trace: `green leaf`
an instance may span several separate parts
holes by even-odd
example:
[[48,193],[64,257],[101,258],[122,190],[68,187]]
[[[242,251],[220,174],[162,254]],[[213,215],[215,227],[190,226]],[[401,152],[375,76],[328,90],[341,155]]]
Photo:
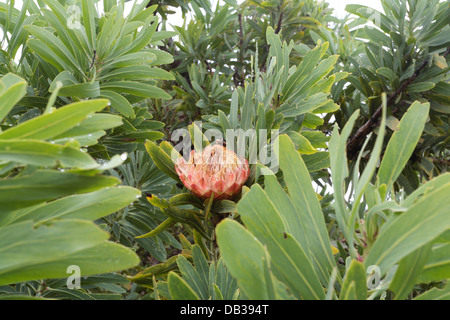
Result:
[[309,172],[312,172],[321,170],[329,167],[330,165],[330,157],[328,152],[322,151],[320,151],[310,155],[306,154],[302,155],[302,157],[307,168]]
[[130,118],[134,118],[135,114],[132,106],[128,100],[121,95],[113,91],[105,90],[101,90],[100,94],[100,98],[104,98],[110,100],[111,104],[112,109],[113,108],[122,114],[126,117]]
[[[279,148],[284,151],[280,152],[279,159],[280,167],[284,174],[284,179],[288,188],[291,193],[291,199],[299,214],[305,226],[306,236],[313,256],[312,260],[314,265],[319,270],[318,275],[321,280],[324,284],[328,281],[332,269],[335,264],[331,250],[330,240],[328,234],[320,204],[312,185],[309,173],[300,155],[295,149],[294,145],[287,135],[281,135],[279,138]],[[293,196],[292,192],[295,192],[295,196]]]
[[79,265],[82,276],[121,270],[132,267],[139,263],[139,259],[135,253],[129,249],[113,243],[107,243],[108,233],[102,230],[91,221],[69,219],[36,226],[30,221],[14,224],[1,228],[0,237],[0,285],[49,278],[61,278],[68,277],[67,267],[71,265]]
[[381,75],[388,79],[391,83],[393,83],[396,76],[396,75],[391,69],[384,67],[383,67],[376,70],[376,73]]
[[237,207],[235,202],[230,200],[215,200],[213,204],[211,210],[215,213],[230,213],[237,212]]
[[217,242],[223,259],[231,275],[237,280],[239,287],[250,300],[261,300],[268,299],[266,288],[264,273],[263,259],[267,254],[262,244],[252,234],[236,221],[229,219],[224,219],[216,227]]
[[[172,206],[192,205],[200,209],[204,209],[205,205],[204,204],[199,198],[194,195],[190,193],[181,193],[170,198],[168,203]],[[214,202],[215,205],[218,202]]]
[[[133,53],[125,54],[119,57],[115,58],[110,61],[105,63],[106,64],[102,67],[106,70],[114,68],[118,69],[111,72],[113,75],[121,72],[127,68],[132,66],[141,67],[142,64],[150,64],[156,60],[156,55],[150,52],[137,52]],[[109,75],[109,72],[102,76],[106,77]]]
[[124,49],[125,53],[135,52],[139,52],[147,46],[151,40],[158,26],[158,22],[149,23],[153,20],[154,21],[156,20],[154,16],[153,16],[148,19],[145,22],[144,26],[137,35],[132,43]]
[[386,184],[389,190],[397,179],[413,152],[418,142],[421,135],[428,115],[430,104],[416,101],[409,107],[407,112],[403,116],[398,127],[398,131],[394,132],[386,148],[378,173],[378,185]]
[[414,300],[450,300],[450,282],[447,282],[446,286],[442,289],[436,288],[431,289],[420,295],[414,298]]
[[14,223],[27,220],[43,221],[55,218],[64,219],[77,219],[96,220],[109,214],[113,213],[135,201],[141,194],[139,190],[125,186],[117,186],[119,187],[106,188],[93,192],[69,196],[28,209],[17,211],[12,219]]
[[84,135],[79,136],[75,136],[63,138],[53,139],[54,143],[63,145],[67,143],[72,143],[74,139],[75,140],[80,144],[78,145],[85,147],[92,146],[97,144],[99,139],[103,136],[106,135],[106,132],[102,130],[95,132]]
[[161,50],[155,49],[146,49],[145,52],[154,54],[156,56],[156,60],[149,65],[155,66],[153,65],[170,64],[174,62],[174,60],[171,54],[167,52]]
[[251,83],[246,83],[245,86],[245,91],[244,96],[243,105],[241,105],[241,128],[245,131],[252,128],[252,116],[254,112],[253,97],[252,98],[253,92],[253,84]]
[[166,174],[176,181],[181,182],[175,169],[175,164],[172,158],[158,146],[154,143],[150,141],[145,142],[145,147],[147,151],[157,167]]
[[137,239],[153,237],[164,231],[169,227],[176,223],[177,221],[171,218],[168,218],[159,225],[156,228],[149,232],[145,234],[135,237]]
[[288,233],[292,235],[297,241],[302,248],[309,251],[309,247],[308,242],[306,236],[305,227],[300,218],[299,220],[299,213],[293,203],[289,196],[282,187],[277,180],[275,176],[271,175],[267,175],[264,177],[265,189],[266,194],[270,194],[272,199],[277,199],[277,201],[273,201],[273,204],[283,220],[285,226]]
[[152,67],[145,65],[140,65],[138,66],[130,66],[117,69],[107,73],[104,77],[106,79],[110,79],[131,80],[140,79],[147,80],[152,79],[171,80],[175,80],[175,77],[170,73],[162,69],[156,67]]
[[432,82],[420,82],[418,83],[414,83],[410,84],[407,88],[408,92],[423,92],[428,91],[434,88],[435,86],[436,85]]
[[[153,276],[165,275],[169,272],[177,267],[176,261],[178,257],[177,255],[171,257],[164,262],[152,266],[147,268],[136,275],[132,277],[128,275],[128,279],[136,283],[148,285],[153,285]],[[186,258],[191,259],[191,255],[186,254],[182,253],[181,255],[185,256]]]
[[62,71],[67,71],[69,70],[78,72],[79,74],[83,74],[82,70],[76,63],[76,59],[62,41],[56,36],[49,31],[43,28],[33,25],[29,25],[24,27],[24,28],[39,40],[29,39],[28,44],[32,50],[41,55],[44,60],[51,62],[49,59],[58,61],[59,64],[65,68]]
[[59,96],[67,97],[90,98],[95,98],[99,96],[100,94],[100,88],[98,80],[97,82],[89,83],[84,83],[69,85],[63,87],[59,90],[58,95]]
[[160,99],[171,99],[171,96],[162,89],[155,86],[144,83],[131,81],[112,81],[102,85],[102,90],[107,90],[114,91],[120,93],[125,93],[137,96],[139,97]]
[[291,290],[298,298],[309,299],[323,299],[325,295],[319,280],[304,250],[292,236],[286,233],[286,228],[280,214],[259,185],[255,184],[238,203],[238,211],[249,231],[253,233],[267,248],[277,275],[281,277]]
[[425,245],[442,233],[450,228],[450,219],[448,219],[448,209],[450,206],[450,199],[448,195],[450,191],[450,184],[447,184],[424,196],[397,218],[384,225],[379,234],[365,261],[365,266],[376,265],[380,268],[381,274],[384,274],[390,267],[415,250]]
[[299,115],[314,111],[314,110],[323,106],[328,103],[329,99],[327,98],[328,94],[323,93],[319,92],[321,93],[317,93],[294,104],[286,103],[276,110],[276,113],[282,113],[286,117],[295,117]]
[[231,100],[230,113],[230,125],[232,129],[236,129],[237,128],[238,118],[238,91],[234,89]]
[[24,164],[28,164],[45,167],[51,167],[59,165],[62,167],[74,167],[82,169],[91,169],[101,166],[94,160],[88,154],[70,146],[64,146],[41,141],[39,140],[26,140],[10,139],[8,140],[0,140],[0,160],[12,161]]
[[[386,35],[386,34],[375,28],[364,26],[364,31],[370,40],[375,43],[387,46],[391,46],[392,44],[392,39]],[[390,74],[394,76],[394,77],[390,78],[390,75],[387,79],[391,79],[395,78],[395,73]],[[378,69],[377,72],[378,74]]]
[[[425,264],[429,256],[431,250],[431,244],[427,244],[422,247],[414,251],[402,259],[400,262],[394,277],[389,287],[390,290],[394,292],[396,300],[401,300],[405,299],[410,292],[418,281],[418,279],[422,272]],[[413,268],[410,266],[414,266]]]
[[302,154],[313,154],[317,152],[317,149],[312,146],[309,140],[299,133],[294,131],[290,131],[286,134],[290,137],[294,144],[298,152]]
[[17,102],[19,102],[26,93],[26,89],[27,85],[26,81],[19,77],[13,74],[9,73],[0,79],[0,124]]
[[37,117],[22,123],[5,131],[0,134],[0,139],[39,139],[43,140],[50,139],[70,129],[80,123],[84,119],[93,113],[104,109],[107,105],[109,101],[102,99],[93,100],[77,102],[60,108],[54,112]]
[[[311,88],[331,72],[333,69],[339,57],[338,55],[333,55],[321,61],[317,67],[315,67],[313,71],[304,79],[297,84],[295,89],[289,98],[290,99],[301,99],[315,93]],[[326,87],[322,88],[324,91]]]
[[207,146],[210,144],[207,138],[203,133],[201,129],[199,128],[195,122],[194,122],[188,126],[190,137],[196,151],[197,152],[201,151],[202,150]]
[[188,225],[193,228],[203,237],[210,240],[210,236],[207,233],[198,215],[198,212],[194,210],[182,209],[176,207],[170,206],[164,209],[164,213],[169,217],[177,221]]
[[53,80],[50,86],[49,91],[50,92],[54,92],[59,83],[63,86],[74,85],[72,84],[77,84],[78,82],[76,78],[71,72],[67,71],[62,71],[64,72],[59,73]]
[[348,228],[349,214],[345,200],[345,180],[349,174],[348,169],[346,153],[346,146],[347,140],[350,135],[356,120],[359,114],[359,109],[354,112],[345,125],[340,135],[337,126],[335,126],[329,143],[329,149],[331,169],[331,175],[333,183],[335,201],[336,219],[346,239],[352,239],[353,233]]
[[27,175],[22,175],[14,178],[4,179],[0,179],[0,213],[22,208],[53,199],[78,193],[91,192],[106,187],[113,186],[121,182],[114,177],[102,176],[90,176],[66,172],[43,170],[38,170],[31,174]]
[[[197,270],[188,261],[183,255],[179,255],[177,259],[177,264],[180,271],[183,279],[190,287],[200,299],[205,300],[209,299],[209,292],[207,284],[207,279],[201,277]],[[169,285],[170,287],[170,282]]]
[[168,281],[169,291],[172,299],[177,300],[200,300],[200,299],[192,289],[186,282],[185,280],[180,277],[180,276],[173,272],[170,272],[168,276]]
[[419,278],[419,281],[422,282],[441,281],[450,278],[450,255],[448,254],[450,251],[450,243],[439,243],[434,245],[432,249],[429,257],[427,261]]
[[378,11],[366,6],[360,5],[355,5],[351,4],[346,6],[345,9],[348,12],[369,20],[373,22],[373,23],[381,28],[384,32],[388,33],[394,29],[394,25],[390,19],[385,15]]
[[352,260],[344,278],[344,282],[342,286],[341,292],[339,296],[340,300],[367,300],[367,295],[366,272],[363,264],[356,260]]
[[89,116],[83,120],[78,124],[70,129],[54,137],[55,142],[60,139],[66,138],[77,137],[92,134],[96,132],[113,128],[122,125],[122,117],[117,115],[102,113],[97,113]]
[[[302,89],[303,85],[299,87],[300,83],[306,84],[307,80],[311,79],[311,75],[313,71],[316,67],[329,47],[329,43],[327,42],[319,46],[316,46],[313,50],[309,51],[303,59],[301,64],[297,68],[295,72],[289,77],[286,83],[283,88],[283,101],[291,98],[295,93]],[[321,77],[318,77],[317,82]]]
[[97,12],[93,2],[88,0],[82,0],[82,15],[87,37],[89,41],[91,51],[95,50],[97,47],[96,43],[97,38],[95,18],[94,13],[96,16]]

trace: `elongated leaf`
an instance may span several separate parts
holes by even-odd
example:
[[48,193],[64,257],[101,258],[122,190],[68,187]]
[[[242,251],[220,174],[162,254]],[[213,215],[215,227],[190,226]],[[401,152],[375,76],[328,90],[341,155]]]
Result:
[[140,191],[131,187],[121,186],[110,188],[105,188],[94,192],[68,196],[33,208],[16,212],[16,215],[11,219],[15,222],[30,220],[38,221],[47,220],[55,218],[64,219],[79,219],[96,220],[111,213],[113,213],[135,201],[140,195]]
[[169,291],[172,299],[177,300],[199,300],[199,298],[192,289],[186,282],[185,280],[180,277],[180,276],[173,272],[170,272],[168,277],[168,281]]
[[59,96],[69,97],[90,98],[94,98],[99,97],[100,93],[100,89],[99,82],[96,82],[92,83],[84,83],[76,84],[65,86],[60,89],[58,93]]
[[209,292],[207,284],[206,279],[202,278],[196,269],[189,262],[186,258],[181,255],[179,255],[177,260],[177,264],[181,273],[183,278],[200,299],[205,300],[209,299]]
[[102,176],[89,176],[67,172],[39,170],[29,175],[24,175],[14,178],[4,179],[0,179],[0,213],[25,207],[53,199],[78,193],[87,192],[91,192],[106,187],[113,186],[121,182],[114,177]]
[[405,299],[416,283],[429,256],[431,249],[431,244],[426,244],[426,245],[414,251],[401,260],[394,277],[389,288],[391,290],[395,293],[395,299],[400,300]]
[[108,73],[105,77],[106,78],[125,80],[136,79],[154,79],[171,80],[175,80],[175,77],[170,73],[162,69],[156,67],[152,67],[145,65],[140,65],[138,66],[130,66],[117,69]]
[[19,77],[10,73],[9,73],[0,79],[0,124],[4,118],[10,111],[14,107],[16,103],[22,99],[26,92],[26,88],[27,84],[26,81]]
[[101,86],[103,90],[109,90],[121,93],[126,93],[134,95],[139,97],[152,98],[171,99],[171,96],[163,90],[155,86],[143,83],[130,81],[116,81],[112,82],[109,82]]
[[442,187],[430,193],[423,197],[391,223],[384,226],[365,261],[365,266],[378,265],[383,275],[391,266],[399,261],[410,253],[428,243],[445,231],[450,228],[450,219],[448,219],[448,209],[450,206],[450,197],[447,196],[450,192],[450,184],[447,184]]
[[[171,257],[164,262],[152,266],[147,268],[136,275],[132,277],[128,276],[129,280],[136,283],[149,285],[153,285],[153,279],[152,281],[153,276],[165,275],[176,268],[178,267],[176,261],[178,257],[177,255]],[[181,255],[185,256],[188,260],[192,260],[192,256],[190,254],[182,253]]]
[[245,195],[238,204],[238,211],[248,229],[265,245],[272,259],[273,266],[276,268],[277,274],[281,275],[290,288],[299,298],[310,299],[322,299],[325,297],[323,289],[317,276],[303,248],[296,242],[292,236],[286,233],[286,229],[279,213],[259,185],[254,185]]
[[97,11],[95,7],[93,2],[88,0],[82,0],[82,15],[87,37],[88,38],[91,50],[92,51],[96,49],[96,40],[97,38],[96,33],[96,29],[95,18],[94,14],[96,15]]
[[450,243],[439,243],[434,245],[430,253],[430,255],[423,269],[423,271],[419,278],[419,282],[424,282],[439,281],[450,278]]
[[431,289],[420,295],[413,299],[416,300],[450,300],[450,284],[448,281],[446,285],[443,289],[435,288]]
[[68,277],[67,267],[71,265],[78,265],[83,276],[95,273],[102,273],[120,270],[124,268],[130,268],[138,263],[139,259],[131,250],[116,244],[106,242],[108,234],[90,221],[80,220],[64,220],[45,225],[34,227],[31,221],[14,224],[0,229],[0,285],[31,280],[37,280],[45,278],[57,278]]
[[122,117],[117,115],[102,113],[98,113],[90,115],[75,126],[64,132],[54,137],[55,142],[59,139],[65,138],[76,137],[90,134],[101,130],[105,130],[113,128],[122,125]]
[[309,172],[319,171],[319,170],[330,167],[330,157],[328,152],[322,151],[320,151],[310,155],[306,154],[302,155],[302,157],[307,168]]
[[308,139],[307,139],[303,136],[297,132],[293,131],[291,131],[287,133],[295,145],[298,152],[299,152],[303,154],[313,154],[318,151],[317,150],[317,149],[312,146]]
[[171,218],[179,222],[184,223],[190,226],[196,230],[201,236],[207,239],[211,239],[210,238],[205,229],[198,216],[198,212],[193,210],[182,209],[175,207],[170,206],[164,209],[164,213]]
[[204,148],[210,144],[209,141],[202,131],[197,125],[194,121],[193,123],[188,126],[188,128],[191,140],[194,146],[196,152],[201,152]]
[[422,196],[426,195],[430,192],[435,190],[440,187],[444,186],[446,184],[450,183],[450,172],[446,172],[423,184],[407,197],[401,204],[402,206],[407,207],[411,206],[416,201]]
[[272,201],[276,209],[279,213],[281,218],[282,218],[287,231],[294,238],[305,251],[310,252],[310,248],[307,240],[306,235],[305,227],[299,213],[293,203],[289,196],[278,182],[275,176],[271,175],[265,175],[265,190],[267,194],[271,195],[271,199],[277,199],[277,201]]
[[[240,288],[249,299],[268,299],[266,288],[264,273],[263,258],[267,255],[263,246],[252,234],[236,221],[228,219],[225,219],[216,226],[217,242],[223,259],[227,268],[231,274],[237,281]],[[245,243],[245,246],[241,245]]]
[[318,63],[327,50],[329,45],[328,43],[324,43],[324,44],[315,48],[307,53],[302,62],[298,67],[295,73],[290,76],[285,85],[283,89],[283,101],[291,97],[298,84],[306,78],[311,72]]
[[412,154],[416,145],[421,135],[427,118],[430,105],[429,103],[421,103],[416,100],[409,108],[402,118],[399,125],[399,130],[394,132],[386,148],[378,173],[378,181],[379,185],[386,184],[389,190],[398,177]]
[[[76,63],[76,59],[61,40],[49,31],[43,28],[36,26],[32,25],[29,25],[24,28],[38,39],[42,41],[48,48],[47,50],[51,50],[58,59],[58,60],[63,61],[64,65],[69,66],[66,70],[78,71],[82,74],[83,72]],[[40,50],[44,50],[42,47]],[[39,51],[36,52],[39,54]]]
[[85,169],[91,169],[101,166],[94,160],[88,154],[70,146],[64,146],[41,141],[39,140],[26,140],[10,139],[8,140],[0,140],[0,160],[12,161],[24,164],[30,164],[45,167],[50,167],[58,165],[58,164],[63,167],[75,167]]
[[130,118],[134,118],[135,114],[132,106],[128,100],[121,95],[113,91],[105,90],[101,90],[101,94],[100,97],[103,98],[109,99],[113,108],[122,114],[126,117]]
[[348,170],[346,152],[346,144],[347,140],[350,135],[355,122],[359,114],[359,110],[357,110],[351,116],[344,127],[340,136],[337,125],[334,127],[332,136],[329,143],[330,160],[335,201],[336,219],[345,237],[350,243],[353,235],[348,228],[349,215],[345,200],[345,180],[348,175]]
[[[337,55],[333,55],[322,61],[320,63],[315,69],[305,78],[297,84],[295,89],[292,93],[289,99],[294,99],[298,100],[308,96],[310,93],[310,88],[312,87],[327,75],[330,73],[337,61],[338,57]],[[314,89],[311,93],[312,94],[314,93]]]
[[346,273],[340,295],[340,300],[366,300],[367,296],[366,272],[363,264],[356,260],[352,260],[349,268]]
[[[134,53],[129,53],[113,59],[109,62],[105,62],[104,68],[122,68],[133,66],[139,66],[144,63],[150,64],[156,60],[156,55],[150,52],[138,52]],[[121,72],[121,69],[119,69],[114,72]],[[104,75],[105,77],[108,75]]]
[[434,88],[435,86],[436,85],[432,82],[420,82],[418,83],[413,83],[408,86],[407,90],[410,92],[423,92],[428,91]]
[[108,101],[103,99],[99,99],[97,100],[93,100],[77,102],[63,107],[51,113],[40,116],[27,121],[5,131],[0,134],[0,139],[41,139],[43,140],[50,139],[66,131],[80,123],[84,119],[93,113],[101,110],[107,106]]
[[43,41],[36,39],[28,39],[27,44],[32,50],[33,51],[44,60],[51,64],[61,72],[67,70],[71,70],[71,68],[60,59],[54,52],[49,49]]
[[300,218],[305,226],[306,237],[313,255],[311,259],[316,268],[319,270],[318,275],[325,285],[328,280],[334,265],[335,265],[331,250],[330,241],[319,201],[312,186],[309,173],[300,155],[295,149],[294,145],[287,135],[282,135],[279,137],[280,149],[280,153],[279,157],[280,167],[284,174],[284,179],[291,195],[291,199],[299,214]]
[[166,153],[159,147],[154,143],[148,140],[145,144],[146,149],[149,154],[157,167],[162,171],[173,179],[177,181],[181,182],[175,169],[175,165],[171,157]]
[[291,117],[295,117],[299,115],[314,111],[314,110],[323,106],[330,100],[327,98],[327,94],[320,92],[309,97],[297,103],[292,104],[288,103],[284,104],[275,111],[278,113],[282,113],[286,118]]

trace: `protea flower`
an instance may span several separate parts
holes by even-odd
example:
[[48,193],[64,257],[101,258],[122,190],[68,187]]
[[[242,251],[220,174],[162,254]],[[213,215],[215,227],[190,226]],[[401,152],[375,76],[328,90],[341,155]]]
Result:
[[178,158],[175,167],[176,171],[184,185],[197,196],[203,199],[209,198],[214,192],[214,199],[225,199],[230,198],[239,193],[242,187],[249,175],[249,166],[247,160],[239,157],[232,151],[221,145],[208,145],[201,153],[192,151],[188,162],[182,157]]

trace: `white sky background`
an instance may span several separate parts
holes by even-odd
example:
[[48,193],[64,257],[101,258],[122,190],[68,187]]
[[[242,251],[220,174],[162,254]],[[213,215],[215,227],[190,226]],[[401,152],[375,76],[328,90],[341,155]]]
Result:
[[[325,0],[325,2],[329,3],[329,7],[334,9],[333,16],[340,18],[344,18],[348,14],[345,10],[346,5],[351,4],[356,4],[365,5],[379,11],[383,12],[383,9],[380,0]],[[168,25],[167,27],[169,28],[169,24],[181,26],[183,22],[181,11],[181,9],[178,10],[174,10],[178,12],[177,13],[169,16]],[[218,2],[224,5],[224,1],[218,0],[210,0],[212,4],[213,10]],[[242,3],[244,0],[237,0],[238,3]]]
[[[324,0],[328,2],[330,7],[334,9],[333,15],[339,18],[343,18],[347,13],[345,10],[346,5],[351,4],[359,4],[368,6],[379,11],[383,12],[380,0]],[[167,25],[168,30],[172,29],[170,25],[179,26],[183,25],[183,19],[181,13],[181,9],[174,8],[176,13],[168,16],[169,18]],[[15,7],[18,9],[22,8],[23,0],[15,0]],[[132,4],[135,1],[131,1],[126,5],[125,14],[130,12]],[[212,8],[215,8],[217,2],[224,4],[224,1],[220,0],[210,0],[212,3]],[[3,37],[2,31],[0,29],[0,42]],[[8,0],[0,0],[0,3],[6,3]],[[102,1],[97,2],[101,8],[102,6]],[[244,0],[238,0],[238,3],[242,3]],[[3,43],[3,47],[7,45],[6,43]],[[139,4],[143,0],[138,0]],[[20,51],[18,55],[20,57]]]
[[[330,7],[335,9],[334,15],[340,18],[342,18],[346,15],[345,6],[349,4],[359,4],[368,6],[379,11],[383,11],[380,0],[328,0]],[[172,15],[169,23],[176,25],[181,25],[183,21],[181,15],[181,10],[177,10],[177,14]],[[22,7],[22,0],[15,0],[15,7],[19,9]],[[213,9],[218,1],[222,4],[225,3],[220,0],[212,0]],[[127,5],[129,13],[130,7],[133,2],[129,2]],[[8,0],[0,0],[0,2],[6,3]],[[242,3],[242,0],[238,1],[238,3]],[[142,3],[142,0],[137,1]],[[102,4],[102,1],[98,2]]]

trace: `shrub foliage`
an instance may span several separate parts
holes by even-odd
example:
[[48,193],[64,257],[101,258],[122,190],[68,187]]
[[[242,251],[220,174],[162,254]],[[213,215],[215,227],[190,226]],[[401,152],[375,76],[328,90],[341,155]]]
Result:
[[[346,18],[336,18],[326,2],[312,0],[220,1],[214,6],[207,0],[181,1],[71,0],[24,0],[20,9],[10,0],[0,6],[0,299],[283,299],[355,300],[378,299],[448,299],[450,295],[450,231],[449,116],[450,111],[449,56],[450,7],[445,1],[381,0],[383,12],[361,5],[348,5]],[[243,154],[250,163],[250,176],[238,194],[229,199],[199,198],[182,185],[175,167],[174,156],[188,156],[177,152],[178,129],[186,129],[183,137],[192,139],[188,149],[197,151],[214,142],[207,133],[211,129],[225,137],[230,130],[246,143]],[[270,151],[276,168],[252,155]],[[175,10],[184,18],[174,26]]]

